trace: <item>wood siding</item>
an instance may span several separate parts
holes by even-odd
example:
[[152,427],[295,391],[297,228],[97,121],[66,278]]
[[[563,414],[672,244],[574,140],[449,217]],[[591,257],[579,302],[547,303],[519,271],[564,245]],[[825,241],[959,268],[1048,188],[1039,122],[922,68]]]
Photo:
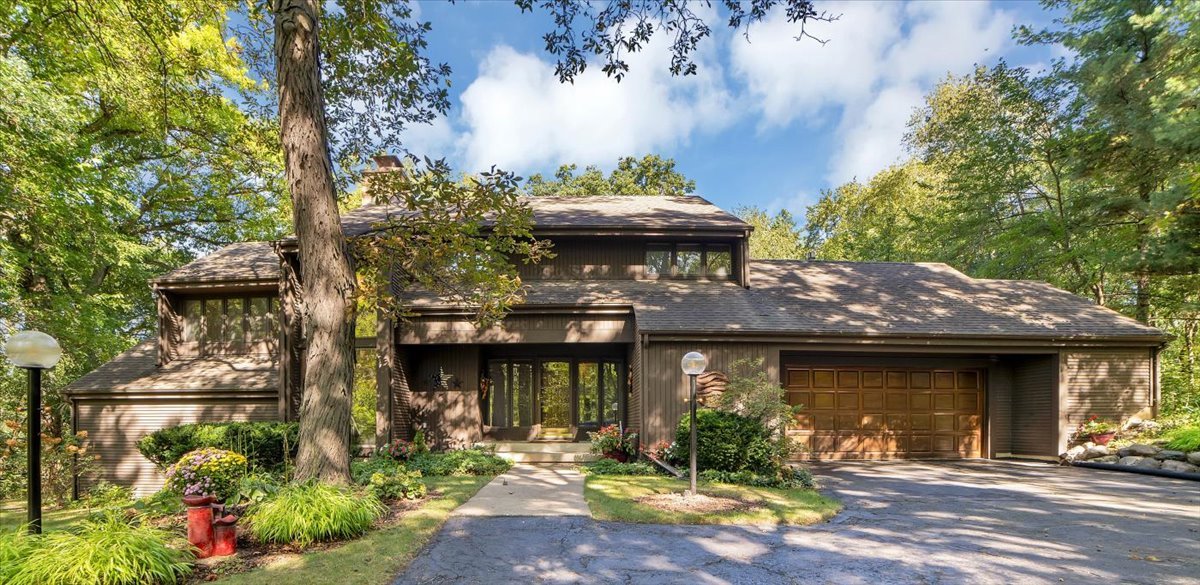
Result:
[[1010,455],[1012,451],[1012,418],[1013,364],[1009,361],[1003,361],[988,368],[987,398],[988,410],[987,430],[986,434],[989,447],[988,453],[993,457]]
[[413,402],[411,383],[412,375],[410,370],[411,366],[407,348],[403,347],[397,347],[394,354],[394,361],[391,369],[390,390],[389,394],[391,423],[390,428],[390,440],[398,439],[411,440],[413,432],[412,408]]
[[1030,456],[1051,457],[1057,455],[1058,421],[1058,395],[1057,356],[1032,356],[1017,362],[1013,365],[1013,382],[1011,406],[1011,453],[1015,456]]
[[479,381],[480,368],[478,348],[444,347],[408,348],[414,376],[409,379],[412,405],[411,410],[413,427],[424,431],[428,440],[434,445],[451,448],[469,445],[482,439],[482,418],[479,401]]
[[76,401],[75,405],[78,430],[87,431],[89,440],[100,457],[100,474],[81,480],[79,488],[83,492],[95,481],[103,479],[112,483],[131,487],[139,497],[158,491],[164,480],[162,473],[137,450],[136,442],[146,435],[161,428],[182,424],[202,422],[253,421],[278,420],[277,400],[269,395],[259,398],[234,399],[212,398],[167,398],[151,397],[128,400],[110,399]]
[[1061,354],[1062,382],[1061,423],[1068,432],[1091,415],[1122,422],[1135,415],[1146,417],[1151,415],[1154,393],[1154,369],[1151,350],[1143,348],[1105,350],[1065,351]]
[[745,358],[767,358],[765,344],[745,343],[720,343],[652,342],[644,349],[643,412],[643,439],[647,445],[661,440],[674,441],[674,429],[680,418],[688,409],[688,383],[680,368],[680,358],[689,351],[699,351],[708,358],[708,370],[728,372],[735,361]]
[[643,365],[643,348],[635,321],[634,326],[634,337],[635,341],[628,346],[628,370],[629,374],[628,393],[626,404],[625,423],[627,427],[636,430],[642,438],[644,444],[649,445],[642,434],[643,426],[643,382],[644,378]]
[[629,343],[633,341],[632,317],[624,315],[551,314],[539,315],[515,315],[507,316],[500,324],[485,328],[478,327],[466,317],[459,316],[423,317],[413,319],[402,325],[398,335],[398,342],[402,344],[478,344],[501,343],[607,343],[614,342]]

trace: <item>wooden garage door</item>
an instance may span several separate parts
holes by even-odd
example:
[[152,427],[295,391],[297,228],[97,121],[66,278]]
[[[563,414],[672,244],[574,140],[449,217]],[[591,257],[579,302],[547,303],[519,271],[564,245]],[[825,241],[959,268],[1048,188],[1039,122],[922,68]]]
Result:
[[807,446],[810,453],[799,455],[821,459],[956,458],[981,457],[984,395],[982,371],[973,369],[911,369],[899,368],[791,366],[786,369],[785,384],[790,405],[800,406],[791,435],[797,443]]

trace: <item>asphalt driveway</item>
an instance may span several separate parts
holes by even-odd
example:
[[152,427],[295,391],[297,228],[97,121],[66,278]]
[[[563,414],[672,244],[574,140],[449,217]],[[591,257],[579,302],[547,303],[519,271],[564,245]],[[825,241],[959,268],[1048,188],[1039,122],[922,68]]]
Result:
[[824,491],[841,499],[847,509],[830,523],[809,527],[737,527],[663,526],[600,522],[580,517],[454,517],[396,583],[599,582],[650,583],[1020,583],[1054,582],[1197,583],[1200,578],[1200,483],[1105,471],[983,461],[977,462],[823,464],[814,469],[824,482]]

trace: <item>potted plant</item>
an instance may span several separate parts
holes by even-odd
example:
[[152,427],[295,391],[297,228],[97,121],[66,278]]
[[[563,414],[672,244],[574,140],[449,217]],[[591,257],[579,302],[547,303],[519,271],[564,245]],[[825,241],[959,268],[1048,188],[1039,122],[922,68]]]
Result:
[[625,462],[631,454],[635,453],[637,434],[632,432],[626,432],[616,425],[607,425],[602,427],[598,431],[588,433],[591,443],[591,450],[606,458],[613,459],[620,462]]
[[1113,422],[1098,418],[1096,415],[1091,415],[1085,422],[1080,425],[1077,436],[1088,436],[1093,443],[1100,445],[1106,445],[1115,436],[1117,425]]

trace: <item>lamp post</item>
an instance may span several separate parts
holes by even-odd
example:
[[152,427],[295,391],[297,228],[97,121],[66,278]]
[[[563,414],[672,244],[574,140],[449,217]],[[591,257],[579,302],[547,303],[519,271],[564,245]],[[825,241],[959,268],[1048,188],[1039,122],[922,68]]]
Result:
[[9,338],[5,348],[5,352],[10,362],[17,366],[28,370],[29,383],[28,390],[28,429],[27,438],[28,454],[27,458],[28,470],[27,508],[29,531],[33,534],[41,534],[41,391],[42,371],[53,367],[61,358],[61,348],[55,339],[49,335],[36,331],[24,331],[15,334]]
[[707,362],[705,356],[698,352],[693,351],[684,355],[681,361],[681,367],[684,373],[689,376],[690,386],[690,456],[689,465],[690,495],[697,495],[697,409],[696,390],[697,376],[704,372]]

